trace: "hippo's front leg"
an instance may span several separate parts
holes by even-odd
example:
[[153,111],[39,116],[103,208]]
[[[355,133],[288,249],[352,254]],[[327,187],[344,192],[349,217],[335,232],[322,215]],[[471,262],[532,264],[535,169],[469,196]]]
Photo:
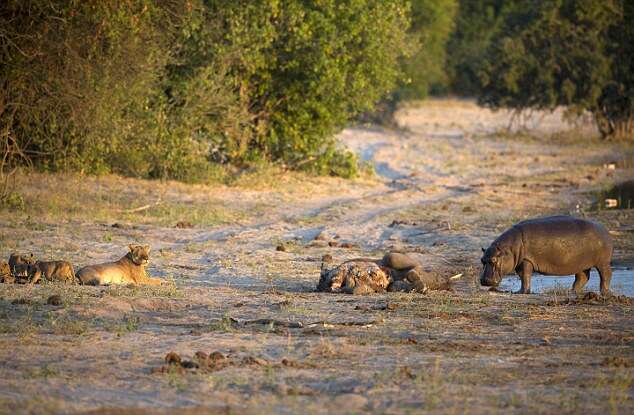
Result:
[[533,266],[529,261],[523,261],[516,269],[516,271],[519,275],[521,280],[521,286],[520,290],[515,293],[517,294],[530,294],[530,290],[531,278],[533,270]]

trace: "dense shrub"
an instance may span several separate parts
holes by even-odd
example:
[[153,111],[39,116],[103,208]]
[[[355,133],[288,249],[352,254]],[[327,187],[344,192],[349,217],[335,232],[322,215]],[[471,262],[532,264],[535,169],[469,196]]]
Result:
[[102,2],[97,0],[8,0],[0,4],[0,128],[18,143],[39,169],[68,169],[94,173],[111,171],[132,176],[200,180],[218,163],[247,164],[252,161],[267,160],[324,174],[353,175],[357,169],[355,157],[336,148],[332,137],[352,116],[368,109],[394,86],[399,72],[398,59],[405,49],[409,10],[404,0],[323,0],[315,2],[247,0],[135,0]]
[[570,110],[580,112],[586,110],[592,113],[603,136],[617,136],[633,138],[634,134],[633,53],[634,37],[632,3],[624,0],[612,0],[601,2],[590,0],[561,0],[545,2],[523,0],[517,2],[505,18],[499,35],[488,49],[482,66],[481,77],[483,84],[480,100],[482,104],[495,108],[503,107],[517,109],[533,108],[550,110],[558,106],[567,106]]

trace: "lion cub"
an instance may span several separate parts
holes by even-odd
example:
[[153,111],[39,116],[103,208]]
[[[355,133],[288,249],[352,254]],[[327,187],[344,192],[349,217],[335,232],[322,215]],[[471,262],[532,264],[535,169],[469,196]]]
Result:
[[12,274],[11,269],[9,265],[6,261],[0,261],[0,282],[5,283],[14,283],[15,279]]
[[151,278],[146,275],[145,268],[149,261],[149,256],[150,246],[132,245],[129,246],[130,251],[122,258],[114,262],[88,266],[81,269],[76,273],[77,277],[82,284],[91,285],[126,284],[137,284],[160,285],[161,279]]
[[29,276],[29,281],[34,284],[39,282],[43,276],[47,281],[58,281],[67,283],[71,283],[75,282],[75,273],[72,264],[66,261],[37,261],[31,269]]

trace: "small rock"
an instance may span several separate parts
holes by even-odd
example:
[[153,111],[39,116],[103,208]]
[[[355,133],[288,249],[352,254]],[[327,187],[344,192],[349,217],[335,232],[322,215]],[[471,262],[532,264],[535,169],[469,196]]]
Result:
[[355,247],[355,245],[349,242],[344,242],[340,244],[340,247],[343,248],[350,249]]
[[337,247],[341,244],[339,242],[335,241],[332,241],[328,242],[328,244],[330,247]]
[[393,220],[390,225],[387,226],[390,227],[395,227],[404,224],[406,224],[406,222],[401,220]]
[[52,296],[48,297],[47,302],[48,305],[59,306],[63,304],[62,299],[60,295],[50,295]]
[[301,364],[295,361],[287,359],[288,358],[284,358],[280,361],[283,366],[292,367],[298,368],[301,367]]
[[323,231],[320,231],[314,238],[314,240],[320,241],[324,241],[328,240],[328,238],[327,234]]
[[583,298],[584,301],[597,301],[599,300],[599,296],[597,293],[590,291],[585,294]]
[[282,245],[281,243],[276,246],[276,251],[282,252],[286,252],[287,251],[287,247],[283,244]]
[[180,221],[176,223],[175,227],[181,229],[186,229],[193,228],[193,224],[187,221]]
[[331,263],[333,262],[333,258],[332,255],[328,254],[324,254],[326,255],[323,255],[321,261],[324,263]]

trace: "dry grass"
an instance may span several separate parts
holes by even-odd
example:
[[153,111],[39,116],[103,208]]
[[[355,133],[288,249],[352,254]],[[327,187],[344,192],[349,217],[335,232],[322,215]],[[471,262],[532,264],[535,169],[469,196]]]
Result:
[[[477,287],[480,249],[512,223],[535,215],[577,212],[603,222],[613,233],[617,259],[625,261],[634,250],[633,213],[628,211],[585,212],[589,196],[579,192],[632,175],[632,168],[603,169],[603,162],[633,149],[622,145],[550,141],[551,134],[538,132],[537,137],[491,137],[488,128],[500,129],[504,116],[474,109],[473,103],[445,101],[407,109],[400,119],[410,132],[363,129],[347,130],[342,139],[377,163],[377,176],[350,181],[314,177],[263,167],[236,177],[230,186],[151,182],[107,176],[97,178],[68,175],[23,174],[18,180],[27,203],[22,210],[1,210],[0,253],[33,251],[41,259],[68,259],[78,266],[120,258],[131,241],[151,244],[149,273],[166,281],[162,287],[91,287],[45,284],[36,286],[0,285],[0,377],[0,413],[79,413],[101,407],[138,408],[138,413],[214,413],[476,413],[631,413],[634,409],[632,305],[626,302],[569,301],[567,287],[529,296],[490,293]],[[361,256],[379,257],[388,249],[417,252],[427,265],[447,273],[465,273],[453,292],[434,292],[427,295],[397,293],[359,297],[313,293],[319,274],[320,258],[327,253],[339,261]],[[198,351],[217,351],[238,361],[248,357],[260,363],[232,365],[210,372],[191,369],[153,373],[171,350],[189,359]],[[339,241],[353,241],[358,247],[347,249],[313,242],[314,235],[322,231]],[[62,306],[45,304],[53,293],[62,296]],[[177,221],[191,222],[193,228],[174,228]],[[386,171],[400,177],[393,180],[381,177]],[[548,119],[544,127],[548,132],[557,124]],[[152,207],[138,212],[124,212],[145,205]],[[275,249],[280,243],[288,247],[283,253]]]

